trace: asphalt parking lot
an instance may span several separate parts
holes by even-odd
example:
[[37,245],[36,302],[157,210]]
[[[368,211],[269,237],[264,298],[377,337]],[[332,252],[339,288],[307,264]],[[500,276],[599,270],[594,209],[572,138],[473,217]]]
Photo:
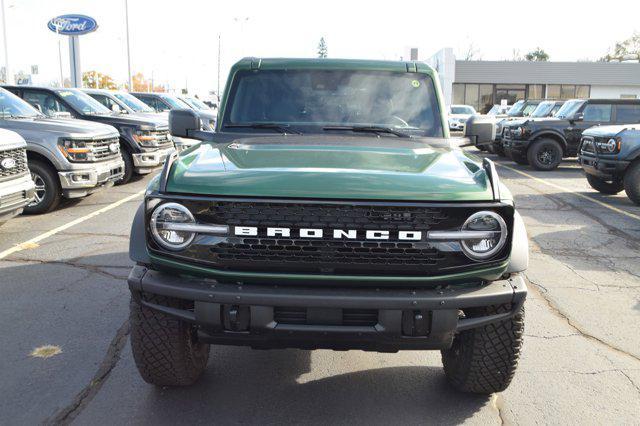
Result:
[[[591,189],[572,159],[551,173],[538,172],[500,160],[500,176],[515,195],[517,206],[525,220],[530,239],[531,261],[527,276],[530,282],[523,356],[514,381],[506,392],[489,397],[461,395],[447,387],[438,352],[402,352],[398,354],[290,350],[256,351],[247,348],[213,347],[209,367],[202,380],[189,389],[158,389],[144,383],[135,370],[128,341],[128,291],[125,281],[131,263],[127,256],[129,227],[149,177],[66,205],[49,215],[16,218],[0,229],[0,370],[0,424],[66,423],[89,424],[259,423],[366,424],[376,423],[433,424],[531,424],[560,422],[572,424],[638,424],[640,409],[640,211],[623,194],[605,198]],[[54,344],[62,351],[46,359],[30,356],[33,349]]]

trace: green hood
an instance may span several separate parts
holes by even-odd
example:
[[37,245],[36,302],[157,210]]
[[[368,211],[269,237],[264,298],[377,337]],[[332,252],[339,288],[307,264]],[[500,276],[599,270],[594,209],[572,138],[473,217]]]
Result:
[[261,137],[241,138],[226,144],[204,144],[182,156],[176,161],[167,183],[167,192],[193,194],[250,197],[392,200],[432,201],[490,201],[493,195],[485,172],[479,165],[478,159],[458,149],[451,148],[447,140],[431,139],[404,139],[387,137],[333,136],[306,136]]

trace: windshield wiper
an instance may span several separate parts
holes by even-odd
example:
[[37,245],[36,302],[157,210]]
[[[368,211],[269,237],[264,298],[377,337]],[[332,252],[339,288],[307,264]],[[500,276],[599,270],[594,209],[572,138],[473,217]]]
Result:
[[303,134],[300,130],[292,129],[289,124],[267,123],[230,123],[223,126],[225,128],[242,128],[265,129],[269,129],[285,134],[285,135],[291,133],[302,135]]
[[385,133],[394,135],[398,137],[406,138],[410,138],[410,135],[395,130],[388,127],[376,126],[327,126],[322,128],[324,129],[322,130],[341,131],[366,132],[379,134],[380,133]]

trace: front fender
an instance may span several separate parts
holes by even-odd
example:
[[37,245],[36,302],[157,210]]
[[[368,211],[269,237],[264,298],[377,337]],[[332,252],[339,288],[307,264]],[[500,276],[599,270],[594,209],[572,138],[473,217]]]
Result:
[[138,264],[150,264],[151,260],[149,257],[146,245],[145,227],[144,200],[137,210],[132,224],[130,236],[129,253],[130,259]]
[[514,219],[511,254],[510,260],[507,269],[506,273],[515,273],[524,271],[528,268],[529,258],[529,253],[528,238],[523,220],[519,213],[515,210],[514,215]]
[[559,131],[555,130],[548,129],[544,129],[533,133],[528,140],[533,141],[541,137],[551,137],[555,139],[559,139],[564,148],[568,147],[567,146],[567,141],[563,133]]

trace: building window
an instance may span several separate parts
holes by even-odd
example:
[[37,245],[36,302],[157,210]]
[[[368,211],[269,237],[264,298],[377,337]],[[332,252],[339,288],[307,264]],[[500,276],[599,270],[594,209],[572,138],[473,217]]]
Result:
[[472,106],[478,110],[479,94],[479,84],[466,84],[465,95],[465,100],[464,104]]
[[497,84],[496,89],[495,103],[499,104],[505,99],[508,105],[513,105],[516,101],[520,100],[525,99],[526,95],[526,85],[503,85]]
[[576,98],[585,99],[589,98],[590,92],[590,85],[563,85],[551,84],[546,87],[546,99],[567,100]]
[[494,106],[493,97],[494,88],[492,84],[481,84],[479,87],[479,105],[475,108],[484,115]]
[[465,92],[465,84],[458,83],[454,83],[453,86],[453,91],[452,104],[464,104]]
[[532,84],[528,86],[528,94],[527,98],[530,99],[543,99],[544,97],[543,90],[544,86],[540,84]]

